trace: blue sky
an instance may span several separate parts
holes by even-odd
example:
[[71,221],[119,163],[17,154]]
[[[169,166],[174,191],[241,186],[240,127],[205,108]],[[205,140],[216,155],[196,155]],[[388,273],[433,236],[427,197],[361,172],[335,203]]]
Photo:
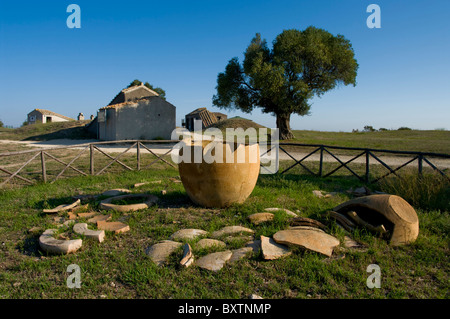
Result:
[[[167,100],[177,107],[177,126],[185,114],[199,107],[222,111],[212,106],[218,72],[222,72],[230,58],[237,57],[242,61],[244,51],[257,31],[270,43],[285,29],[293,28],[302,30],[311,25],[325,29],[334,34],[342,34],[351,41],[359,66],[357,85],[338,88],[312,100],[311,115],[303,117],[292,115],[291,128],[328,131],[347,131],[367,125],[394,129],[403,126],[419,129],[450,128],[450,0],[413,1],[353,0],[328,0],[306,1],[301,0],[179,1],[87,1],[83,0],[57,1],[38,1],[0,1],[0,119],[7,125],[19,126],[26,118],[26,114],[35,108],[47,109],[75,118],[80,111],[88,116],[109,103],[118,92],[136,78],[166,89]],[[243,116],[270,127],[275,127],[275,118],[256,109],[251,115],[235,111],[225,111],[230,116]],[[81,29],[68,29],[66,7],[73,2],[81,7]],[[381,7],[381,29],[368,29],[366,7],[373,2]]]

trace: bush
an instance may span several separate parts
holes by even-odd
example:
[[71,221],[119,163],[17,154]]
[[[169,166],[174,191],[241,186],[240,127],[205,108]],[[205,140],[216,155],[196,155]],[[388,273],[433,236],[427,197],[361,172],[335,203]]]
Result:
[[413,130],[411,128],[407,127],[402,127],[398,128],[398,130]]
[[0,127],[4,127],[4,125],[2,121],[0,119]]
[[379,128],[379,131],[388,131],[388,129],[384,128]]
[[367,126],[364,126],[364,131],[367,132],[373,132],[376,130],[372,127],[374,126],[365,125]]

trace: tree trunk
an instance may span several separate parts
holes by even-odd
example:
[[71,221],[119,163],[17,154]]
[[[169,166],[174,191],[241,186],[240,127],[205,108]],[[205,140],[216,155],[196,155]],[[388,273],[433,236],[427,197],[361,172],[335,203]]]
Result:
[[280,140],[293,139],[294,137],[293,133],[291,132],[290,125],[290,115],[292,114],[277,114],[276,117],[276,121],[277,127],[279,130],[279,136]]

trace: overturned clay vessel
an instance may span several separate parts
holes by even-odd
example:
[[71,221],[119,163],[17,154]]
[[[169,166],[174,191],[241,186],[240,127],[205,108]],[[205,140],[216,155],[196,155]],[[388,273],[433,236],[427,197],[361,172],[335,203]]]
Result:
[[390,233],[390,244],[395,245],[401,245],[410,243],[415,241],[418,236],[419,230],[419,222],[417,214],[413,207],[402,198],[396,195],[383,194],[379,195],[373,195],[356,198],[346,202],[334,208],[334,211],[344,215],[350,213],[354,215],[356,214],[351,212],[356,212],[359,218],[372,225],[376,227],[382,226]]
[[[252,192],[255,186],[259,175],[260,167],[260,153],[258,144],[248,144],[228,143],[224,141],[205,141],[197,143],[187,140],[180,151],[180,161],[178,165],[181,180],[188,195],[193,202],[201,206],[220,208],[229,206],[235,203],[243,203],[249,196]],[[201,154],[201,160],[194,158],[195,151],[197,155]],[[190,154],[183,153],[190,150]]]

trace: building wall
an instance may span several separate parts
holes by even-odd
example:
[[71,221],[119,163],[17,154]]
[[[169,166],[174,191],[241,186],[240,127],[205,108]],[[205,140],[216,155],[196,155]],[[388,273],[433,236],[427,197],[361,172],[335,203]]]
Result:
[[167,139],[171,139],[171,134],[176,126],[176,107],[158,96],[155,96],[148,99],[144,99],[131,104],[116,108],[106,109],[106,122],[102,123],[99,122],[99,138],[103,140],[150,139],[160,138]]
[[[64,122],[69,120],[53,115],[46,115],[41,113],[41,112],[35,110],[29,113],[28,112],[27,119],[29,124],[43,123],[47,123],[47,118],[49,117],[51,118],[51,122]],[[34,121],[33,119],[34,117]]]
[[28,113],[27,117],[28,123],[29,124],[43,123],[42,113],[38,112],[40,111],[33,110],[32,112]]

